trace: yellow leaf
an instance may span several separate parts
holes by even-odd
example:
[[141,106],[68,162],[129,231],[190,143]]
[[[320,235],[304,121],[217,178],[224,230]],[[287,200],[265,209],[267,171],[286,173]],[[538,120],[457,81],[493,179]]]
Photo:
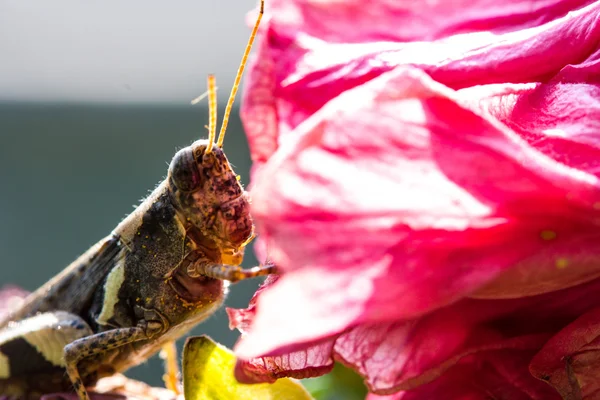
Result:
[[186,400],[312,400],[312,398],[298,381],[283,377],[272,384],[254,384],[250,385],[238,383],[233,374],[236,358],[230,350],[214,342],[206,336],[188,338],[185,344],[183,362],[184,393]]

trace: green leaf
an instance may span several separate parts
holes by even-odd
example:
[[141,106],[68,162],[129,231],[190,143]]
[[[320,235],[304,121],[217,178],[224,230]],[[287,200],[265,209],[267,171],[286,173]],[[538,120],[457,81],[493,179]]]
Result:
[[207,336],[187,338],[184,349],[183,368],[184,395],[186,400],[229,400],[233,399],[242,400],[313,400],[306,390],[295,380],[287,378],[280,379],[272,384],[256,384],[250,385],[238,383],[233,374],[236,358],[230,350],[214,342]]
[[367,394],[367,389],[364,384],[363,378],[351,369],[346,367],[340,363],[336,363],[332,371],[325,375],[315,378],[304,379],[302,382],[305,387],[316,400],[364,400]]

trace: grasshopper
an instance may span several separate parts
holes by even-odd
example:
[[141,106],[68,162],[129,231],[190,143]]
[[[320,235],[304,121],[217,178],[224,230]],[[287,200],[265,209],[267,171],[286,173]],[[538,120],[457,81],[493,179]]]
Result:
[[277,272],[273,264],[245,270],[240,267],[245,246],[254,238],[254,226],[249,210],[249,199],[222,150],[228,119],[248,56],[264,11],[263,0],[242,60],[227,105],[218,138],[215,143],[217,109],[215,79],[211,74],[208,79],[209,111],[209,140],[199,140],[176,153],[170,164],[167,177],[147,198],[108,235],[44,285],[26,298],[21,306],[0,321],[0,394],[24,398],[38,398],[43,394],[74,389],[81,400],[90,399],[86,388],[94,385],[98,379],[123,371],[142,362],[186,333],[216,310],[224,301],[229,283]]

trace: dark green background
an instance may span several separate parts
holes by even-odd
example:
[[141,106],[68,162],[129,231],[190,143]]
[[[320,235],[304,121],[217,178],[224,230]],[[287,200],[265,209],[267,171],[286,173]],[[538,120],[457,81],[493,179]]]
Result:
[[[1,257],[0,286],[11,283],[32,291],[64,268],[80,254],[112,230],[166,174],[169,161],[177,150],[200,138],[206,138],[207,106],[137,106],[133,107],[84,105],[0,104],[0,253]],[[247,184],[250,163],[247,145],[238,116],[238,111],[234,110],[226,138],[224,148],[237,173],[241,175],[243,183]],[[238,332],[229,330],[227,317],[223,308],[211,318],[193,330],[191,334],[207,334],[217,341],[231,348]],[[130,371],[128,375],[161,386],[162,364],[156,358]],[[226,306],[245,307],[259,281],[233,285]],[[243,265],[252,267],[257,262],[250,248]]]

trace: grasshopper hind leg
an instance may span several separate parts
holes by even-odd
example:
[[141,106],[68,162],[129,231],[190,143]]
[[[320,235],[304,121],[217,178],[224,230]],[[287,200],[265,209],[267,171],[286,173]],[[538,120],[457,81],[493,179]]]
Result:
[[114,329],[81,338],[70,343],[64,347],[64,356],[67,373],[80,400],[89,400],[89,396],[80,373],[79,364],[81,361],[103,355],[111,351],[127,344],[142,340],[148,339],[152,336],[151,331],[138,326],[134,327]]
[[63,355],[64,347],[73,341],[92,334],[92,330],[81,317],[67,312],[56,311],[40,314],[8,325],[0,331],[0,393],[13,395],[23,398],[35,398],[36,394],[49,393],[66,390],[70,390],[71,384],[65,374],[65,364]]

